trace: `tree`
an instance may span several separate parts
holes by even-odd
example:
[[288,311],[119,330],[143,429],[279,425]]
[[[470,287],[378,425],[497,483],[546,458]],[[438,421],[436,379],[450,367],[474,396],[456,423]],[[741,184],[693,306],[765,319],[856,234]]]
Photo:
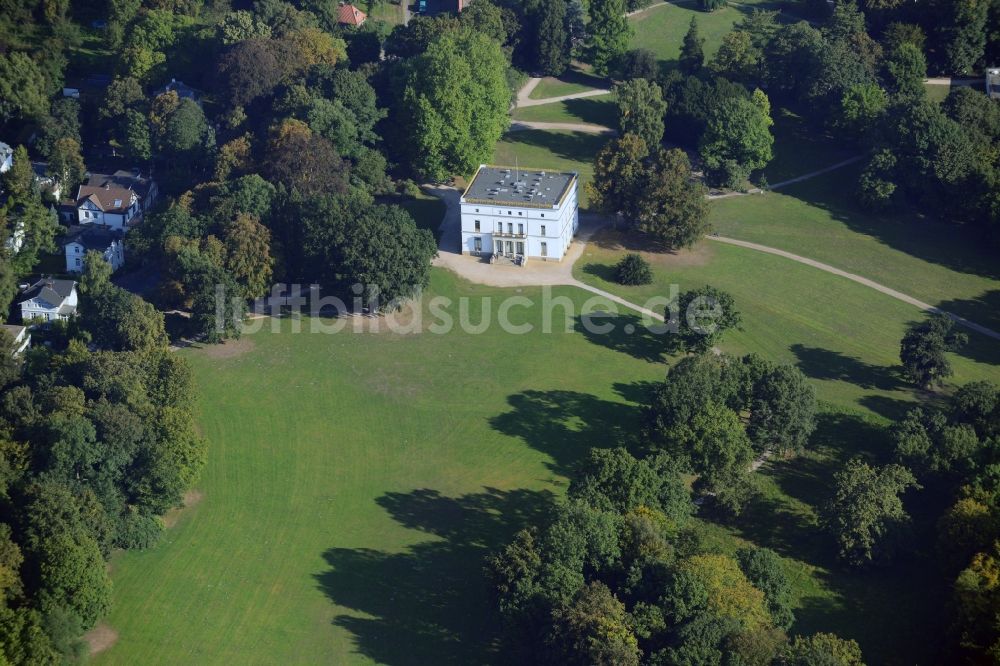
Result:
[[775,625],[787,630],[795,619],[791,608],[791,583],[786,573],[780,556],[771,549],[750,546],[739,549],[736,553],[737,562],[751,584],[764,593],[768,608]]
[[782,663],[791,666],[864,666],[863,656],[859,645],[853,640],[846,640],[829,633],[818,633],[807,637],[803,636],[796,636],[785,652],[782,658]]
[[644,507],[656,510],[672,521],[679,522],[688,517],[692,511],[690,495],[681,477],[679,469],[663,456],[638,460],[621,447],[613,449],[592,449],[576,471],[568,493],[571,498],[581,500],[597,510],[620,513],[625,513]]
[[742,30],[733,30],[725,35],[719,48],[710,64],[711,70],[719,75],[735,80],[749,83],[756,81],[756,74],[764,57],[762,52],[754,46],[751,34]]
[[937,29],[939,42],[944,46],[945,65],[953,74],[967,74],[972,72],[976,64],[982,57],[985,51],[987,31],[986,27],[989,14],[989,3],[976,0],[956,0],[952,2],[940,3],[943,15]]
[[450,32],[431,44],[424,54],[415,58],[409,70],[400,108],[405,110],[405,116],[399,120],[406,133],[410,166],[421,177],[441,181],[454,173],[471,173],[479,164],[488,161],[494,146],[508,125],[510,94],[506,79],[507,61],[498,43],[478,32],[465,29]]
[[625,285],[641,285],[650,284],[653,278],[652,271],[648,262],[640,255],[636,253],[628,253],[615,265],[615,278],[618,283]]
[[748,426],[748,433],[758,451],[800,452],[804,450],[809,438],[816,426],[815,421],[816,403],[815,392],[803,373],[795,367],[787,365],[778,365],[758,380],[754,385],[750,407],[751,416]]
[[623,214],[628,218],[634,218],[637,210],[636,203],[640,196],[645,169],[643,159],[650,153],[647,145],[640,136],[633,134],[625,134],[608,142],[595,156],[594,176],[591,182],[586,185],[591,204],[596,208],[609,215]]
[[686,33],[682,44],[679,61],[679,68],[681,72],[687,75],[692,75],[698,73],[704,65],[704,39],[699,36],[698,29],[698,25],[696,17],[692,16],[687,33]]
[[841,98],[839,107],[834,115],[833,124],[845,135],[858,141],[863,141],[872,135],[888,105],[888,98],[885,91],[874,83],[854,85],[847,90]]
[[593,582],[580,590],[568,605],[556,610],[554,620],[556,636],[555,640],[560,649],[561,655],[560,663],[583,666],[595,665],[616,666],[638,666],[640,655],[637,639],[630,628],[625,607],[602,582]]
[[429,283],[430,260],[437,254],[437,247],[430,230],[418,229],[410,214],[398,206],[377,205],[367,209],[354,221],[349,233],[345,234],[342,244],[335,249],[336,265],[342,287],[360,284],[365,288],[362,297],[365,306],[375,311],[379,309],[397,307],[400,300],[412,297]]
[[895,95],[908,98],[921,97],[926,94],[924,87],[924,81],[927,75],[927,63],[921,50],[916,46],[910,43],[902,43],[892,50],[885,62],[886,76],[889,92]]
[[[709,286],[687,291],[680,295],[677,304],[677,332],[671,335],[670,346],[671,350],[683,351],[700,354],[708,351],[719,342],[727,330],[738,328],[741,320],[740,313],[736,310],[734,298],[728,293]],[[672,313],[669,305],[665,312],[667,321],[671,321]]]
[[152,142],[149,123],[145,115],[134,109],[127,109],[122,116],[120,132],[121,140],[125,153],[133,159],[140,161],[148,161],[152,154]]
[[687,573],[700,582],[707,592],[706,610],[716,617],[733,619],[741,623],[744,628],[753,629],[771,626],[771,619],[766,607],[766,601],[764,593],[753,586],[740,569],[736,561],[726,555],[704,554],[690,557],[680,562],[678,566],[679,570]]
[[1000,602],[1000,542],[995,542],[992,547],[975,555],[967,568],[961,572],[955,582],[954,593],[962,644],[979,652],[995,654],[1000,645],[1000,630],[996,622],[996,610]]
[[42,132],[37,144],[39,151],[46,156],[50,156],[56,142],[60,139],[67,138],[75,140],[77,144],[81,143],[79,114],[80,110],[79,100],[67,97],[62,97],[53,102],[49,114],[42,123]]
[[566,16],[567,8],[565,0],[548,0],[539,4],[537,10],[532,17],[537,28],[534,38],[535,48],[535,64],[539,72],[552,76],[559,76],[564,72],[569,63],[570,52],[569,37],[566,28]]
[[726,5],[726,0],[699,0],[700,7],[705,11],[711,12],[722,7]]
[[271,285],[273,262],[270,252],[270,231],[255,217],[246,213],[241,213],[224,226],[224,235],[227,252],[226,268],[243,289],[243,298],[253,299],[266,295]]
[[291,118],[272,130],[268,146],[264,173],[270,181],[280,183],[305,195],[344,192],[347,187],[347,166],[329,141],[313,132],[305,123]]
[[7,121],[21,119],[41,119],[49,109],[49,82],[37,63],[25,53],[15,51],[8,53],[0,54],[0,120]]
[[625,16],[625,0],[590,0],[589,9],[590,24],[589,24],[591,60],[596,72],[603,75],[608,73],[612,67],[627,50],[633,31]]
[[79,184],[83,179],[86,170],[81,153],[81,149],[77,140],[70,138],[62,138],[55,142],[51,151],[47,168],[47,173],[52,176],[65,192],[74,192]]
[[619,128],[622,134],[632,133],[638,135],[649,148],[658,147],[663,138],[664,126],[663,119],[666,107],[661,90],[657,84],[644,79],[631,79],[615,86],[614,92],[619,112]]
[[853,459],[841,470],[834,474],[834,494],[825,509],[825,525],[837,542],[839,557],[848,564],[858,567],[888,563],[902,544],[907,532],[910,519],[903,506],[901,495],[911,488],[920,488],[911,472],[901,465],[891,464],[881,468],[875,468],[858,459]]
[[3,185],[5,189],[14,200],[20,203],[24,203],[34,199],[36,190],[34,173],[26,146],[18,145],[13,151],[11,168],[2,175]]
[[222,43],[228,46],[249,39],[266,39],[271,37],[272,30],[270,26],[252,13],[245,10],[237,10],[226,15],[218,25]]
[[691,469],[699,476],[693,488],[710,496],[715,505],[731,515],[738,515],[756,492],[756,488],[751,476],[754,451],[737,412],[713,402],[703,406],[686,425],[684,432],[687,438],[685,446]]
[[702,238],[708,229],[708,205],[704,196],[704,188],[693,179],[690,163],[685,151],[675,148],[670,150],[658,149],[645,172],[640,188],[640,198],[633,205],[637,208],[633,222],[637,229],[649,235],[664,248],[671,250],[689,247]]
[[953,331],[954,323],[948,316],[938,314],[930,317],[923,322],[911,325],[901,342],[900,349],[900,357],[905,375],[914,383],[923,388],[931,388],[952,374],[952,368],[945,354],[950,351],[955,351],[966,343],[968,337],[962,333]]
[[700,143],[700,153],[705,163],[710,181],[732,187],[739,186],[753,170],[762,169],[773,157],[772,147],[774,140],[770,130],[773,122],[770,116],[770,104],[765,94],[758,89],[754,91],[752,100],[732,98],[723,102],[710,116]]
[[224,53],[218,61],[215,75],[217,86],[222,97],[230,109],[244,106],[259,98],[270,94],[287,74],[287,65],[280,60],[281,54],[275,41],[252,39],[237,43]]
[[620,68],[620,72],[622,79],[626,80],[635,79],[645,79],[649,81],[655,81],[659,75],[660,70],[658,61],[655,54],[651,51],[647,49],[634,49],[629,51],[623,56]]
[[110,267],[98,251],[88,251],[84,261],[85,269],[81,282],[80,319],[81,327],[90,333],[95,344],[102,348],[120,351],[148,351],[166,348],[167,340],[163,314],[141,298],[110,283]]

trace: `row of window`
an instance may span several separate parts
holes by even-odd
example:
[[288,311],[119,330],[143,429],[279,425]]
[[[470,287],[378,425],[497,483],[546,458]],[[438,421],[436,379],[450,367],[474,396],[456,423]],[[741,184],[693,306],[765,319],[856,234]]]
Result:
[[[524,255],[524,242],[505,241],[499,240],[495,242],[495,252],[502,254],[515,254]],[[474,247],[474,253],[482,253],[482,237],[473,237]],[[540,256],[547,257],[547,242],[540,242]]]
[[[518,216],[523,216],[523,212],[522,211],[518,211]],[[475,209],[475,212],[479,214],[480,210],[479,208]],[[546,214],[542,213],[541,212],[540,217],[544,218]],[[508,215],[512,215],[512,211],[508,210],[507,213]]]
[[[474,231],[479,232],[481,231],[481,221],[475,219],[474,226]],[[523,223],[518,223],[517,228],[517,234],[524,234],[524,227]],[[503,222],[497,222],[497,233],[503,233]],[[513,223],[507,223],[507,233],[512,234],[514,233],[513,228]],[[540,225],[540,235],[546,235],[546,225]]]

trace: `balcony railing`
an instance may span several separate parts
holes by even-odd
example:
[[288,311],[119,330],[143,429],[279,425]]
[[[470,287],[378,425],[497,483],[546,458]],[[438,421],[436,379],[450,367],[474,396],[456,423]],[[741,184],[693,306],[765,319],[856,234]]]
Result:
[[518,238],[523,239],[528,235],[524,232],[498,231],[492,231],[493,236],[501,238]]

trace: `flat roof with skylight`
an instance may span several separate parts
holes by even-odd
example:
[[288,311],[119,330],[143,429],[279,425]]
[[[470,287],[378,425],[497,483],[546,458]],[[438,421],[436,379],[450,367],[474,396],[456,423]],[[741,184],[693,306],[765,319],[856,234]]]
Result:
[[475,176],[462,197],[464,203],[496,204],[523,207],[555,208],[560,205],[564,197],[570,190],[577,177],[576,172],[555,172],[538,169],[481,165]]

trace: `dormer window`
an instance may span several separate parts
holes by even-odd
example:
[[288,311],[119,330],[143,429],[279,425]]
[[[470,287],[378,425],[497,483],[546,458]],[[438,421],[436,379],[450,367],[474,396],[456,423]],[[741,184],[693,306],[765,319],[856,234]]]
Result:
[[114,207],[120,207],[122,204],[122,200],[120,199],[115,199],[114,202]]

